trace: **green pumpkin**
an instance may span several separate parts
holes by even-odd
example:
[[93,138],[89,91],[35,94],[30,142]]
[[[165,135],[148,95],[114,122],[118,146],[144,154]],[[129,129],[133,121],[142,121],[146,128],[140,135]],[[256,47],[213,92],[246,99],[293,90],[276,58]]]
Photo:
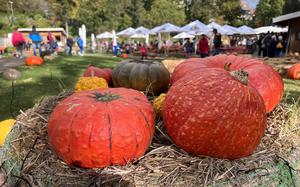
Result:
[[135,61],[131,60],[131,61],[120,62],[113,71],[112,77],[113,81],[115,87],[119,87],[132,88],[136,90],[143,91],[150,91],[156,95],[161,93],[167,90],[169,84],[170,78],[170,74],[169,72],[162,63],[155,61],[145,60]]

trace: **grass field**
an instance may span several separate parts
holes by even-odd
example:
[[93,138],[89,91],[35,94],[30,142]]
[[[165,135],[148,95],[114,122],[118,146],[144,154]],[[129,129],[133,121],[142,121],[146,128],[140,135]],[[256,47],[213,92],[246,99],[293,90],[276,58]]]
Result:
[[[89,64],[97,66],[102,68],[107,67],[114,67],[122,59],[109,56],[93,55],[89,55],[84,57],[74,56],[65,56],[57,57],[54,61],[46,62],[43,66],[33,67],[23,66],[16,68],[22,72],[22,77],[15,82],[15,96],[13,102],[12,108],[12,112],[14,116],[18,115],[20,110],[25,110],[31,107],[36,103],[46,96],[55,95],[59,93],[64,90],[72,90],[77,80],[83,73],[85,69]],[[10,109],[11,95],[12,91],[11,86],[11,82],[0,78],[0,99],[1,103],[0,110],[0,121],[11,117]]]

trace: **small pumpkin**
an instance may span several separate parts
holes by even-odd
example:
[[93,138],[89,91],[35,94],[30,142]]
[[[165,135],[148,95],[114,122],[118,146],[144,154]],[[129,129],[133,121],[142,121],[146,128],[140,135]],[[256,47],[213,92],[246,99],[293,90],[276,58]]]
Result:
[[163,93],[158,96],[160,97],[155,98],[153,102],[153,106],[156,113],[157,114],[159,115],[157,116],[162,116],[163,106],[163,105],[166,95],[167,94]]
[[70,165],[86,168],[101,168],[112,165],[124,165],[138,159],[144,154],[151,142],[154,132],[155,118],[155,114],[151,105],[144,94],[135,90],[122,88],[108,88],[89,91],[79,92],[73,94],[58,104],[51,113],[48,124],[48,140],[50,145],[60,158]]
[[178,80],[194,71],[198,71],[200,69],[209,69],[213,68],[224,69],[225,65],[232,64],[226,68],[229,71],[233,71],[243,69],[248,73],[249,77],[249,84],[258,90],[265,102],[266,109],[268,113],[272,111],[282,99],[284,86],[283,81],[279,73],[270,66],[264,63],[260,60],[255,58],[243,57],[231,55],[219,55],[214,57],[202,58],[194,58],[188,59],[184,62],[178,65],[175,69],[172,75],[171,80],[171,84],[173,84]]
[[104,78],[107,82],[109,85],[112,81],[112,70],[111,70],[108,68],[103,69],[93,66],[88,66],[85,71],[84,76],[85,77],[92,77],[96,76],[97,77]]
[[121,56],[123,59],[127,59],[128,57],[129,56],[125,53],[124,52]]
[[105,79],[97,77],[80,77],[75,86],[75,92],[78,92],[88,90],[93,90],[101,88],[108,88],[108,85]]
[[42,65],[43,63],[43,59],[40,57],[34,56],[30,56],[32,57],[27,57],[25,61],[25,62],[27,66]]
[[258,146],[266,128],[266,111],[263,100],[257,90],[248,84],[247,73],[242,70],[230,72],[223,69],[209,68],[203,68],[193,72],[174,83],[170,88],[165,99],[163,110],[163,121],[168,134],[175,144],[187,152],[194,155],[203,155],[220,158],[234,159],[244,157],[250,155]]
[[298,64],[295,64],[291,67],[288,69],[288,77],[292,79],[299,80],[300,80],[300,63],[296,63]]
[[168,88],[170,77],[170,73],[162,63],[155,61],[148,60],[144,60],[138,61],[131,60],[129,61],[120,62],[114,69],[112,75],[114,87],[119,87],[132,88],[141,91],[149,91],[157,95],[167,90]]
[[5,141],[6,136],[7,136],[14,124],[15,124],[16,120],[12,119],[6,119],[8,120],[1,121],[0,124],[0,146],[4,146],[3,145]]

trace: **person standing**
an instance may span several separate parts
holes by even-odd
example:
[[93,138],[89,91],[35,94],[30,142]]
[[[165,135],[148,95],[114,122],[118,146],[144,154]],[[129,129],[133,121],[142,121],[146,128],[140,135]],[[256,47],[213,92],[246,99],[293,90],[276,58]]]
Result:
[[84,43],[82,38],[81,37],[80,35],[77,40],[77,45],[78,45],[80,52],[79,50],[79,55],[82,56],[83,56],[84,50]]
[[217,29],[213,29],[214,38],[213,41],[213,45],[214,45],[212,53],[213,56],[218,55],[220,52],[220,48],[222,44],[222,40],[221,42],[222,37],[220,33],[218,33]]
[[67,48],[66,52],[68,55],[72,55],[72,48],[74,43],[73,38],[69,36],[67,39],[66,44],[67,42]]
[[12,43],[13,45],[16,49],[16,57],[19,58],[23,58],[23,49],[25,44],[25,40],[22,34],[23,33],[20,33],[17,29],[16,27],[16,29],[12,34]]
[[42,54],[41,45],[40,43],[42,42],[42,38],[38,32],[37,31],[35,26],[32,26],[32,31],[30,32],[29,37],[32,41],[32,43],[34,51],[34,55],[37,56],[36,50],[37,50],[38,48],[39,52],[40,57]]
[[201,39],[199,41],[198,46],[201,57],[201,58],[205,58],[205,57],[209,56],[209,48],[208,41],[205,35],[203,34],[202,33]]

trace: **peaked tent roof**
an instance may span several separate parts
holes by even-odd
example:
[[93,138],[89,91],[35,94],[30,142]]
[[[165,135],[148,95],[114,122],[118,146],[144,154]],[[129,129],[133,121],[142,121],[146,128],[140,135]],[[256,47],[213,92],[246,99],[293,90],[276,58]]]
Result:
[[184,32],[190,32],[192,31],[197,33],[201,32],[205,33],[211,31],[211,28],[210,28],[198,20],[196,20],[180,28],[181,31]]
[[206,26],[210,27],[209,28],[213,29],[217,29],[218,32],[222,34],[226,34],[224,35],[228,34],[228,31],[226,30],[220,25],[214,22],[212,22]]
[[245,25],[242,26],[238,28],[240,32],[240,34],[245,35],[251,35],[256,34],[255,30],[250,27],[249,27]]
[[135,29],[135,34],[145,34],[143,35],[149,34],[153,34],[155,33],[151,33],[150,29],[148,29],[142,26],[139,27]]
[[166,23],[162,25],[156,27],[151,30],[150,31],[154,33],[160,33],[158,32],[164,33],[162,32],[166,33],[175,32],[180,32],[180,27],[177,26],[170,23]]
[[126,29],[121,31],[116,34],[118,36],[129,36],[134,34],[135,30],[134,28],[130,27]]
[[191,38],[194,38],[195,36],[191,34],[185,32],[181,32],[183,33],[178,34],[172,38],[177,39]]
[[235,27],[228,25],[224,25],[222,28],[230,32],[232,33],[230,34],[239,34],[239,29]]
[[261,27],[254,29],[257,35],[258,34],[270,32],[279,33],[284,32],[288,32],[288,28],[277,27],[271,26],[263,26],[265,27]]
[[96,36],[96,38],[101,39],[109,38],[113,38],[113,34],[112,34],[108,32],[103,32],[105,33],[102,33]]

